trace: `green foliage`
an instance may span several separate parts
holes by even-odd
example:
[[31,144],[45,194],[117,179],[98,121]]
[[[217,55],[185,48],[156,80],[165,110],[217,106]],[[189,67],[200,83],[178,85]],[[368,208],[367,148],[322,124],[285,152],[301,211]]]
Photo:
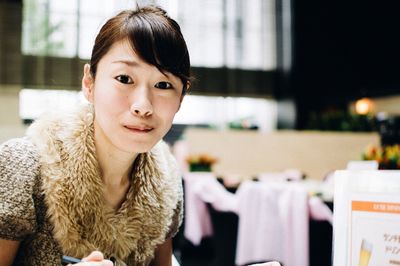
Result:
[[361,115],[340,111],[329,111],[321,113],[311,113],[307,127],[305,128],[311,130],[334,131],[348,131],[365,132],[376,131],[375,118],[371,115]]
[[24,0],[23,5],[24,26],[27,27],[24,31],[23,37],[23,49],[24,53],[36,55],[61,55],[65,44],[61,41],[56,41],[51,37],[63,28],[64,24],[63,22],[53,23],[50,20],[49,7],[49,0],[48,0],[43,3],[37,0]]

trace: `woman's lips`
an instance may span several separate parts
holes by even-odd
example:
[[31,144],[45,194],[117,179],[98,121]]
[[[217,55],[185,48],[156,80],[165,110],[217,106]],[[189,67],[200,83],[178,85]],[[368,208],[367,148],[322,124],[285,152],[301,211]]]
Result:
[[145,125],[141,126],[125,125],[124,127],[129,130],[133,132],[144,133],[151,132],[149,131],[153,130],[153,128]]

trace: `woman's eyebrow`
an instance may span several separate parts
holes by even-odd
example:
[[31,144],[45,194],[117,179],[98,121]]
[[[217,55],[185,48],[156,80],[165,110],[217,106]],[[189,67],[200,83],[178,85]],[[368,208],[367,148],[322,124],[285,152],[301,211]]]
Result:
[[[127,65],[131,67],[135,67],[140,65],[139,64],[138,62],[134,60],[120,59],[121,60],[116,60],[111,62],[111,63],[116,64],[123,64]],[[166,77],[168,79],[174,82],[178,82],[176,81],[178,78],[176,76],[169,72],[161,71],[162,75]]]
[[120,64],[124,64],[130,66],[138,66],[139,64],[139,63],[133,60],[129,60],[121,59],[123,60],[118,60],[111,62],[113,63]]

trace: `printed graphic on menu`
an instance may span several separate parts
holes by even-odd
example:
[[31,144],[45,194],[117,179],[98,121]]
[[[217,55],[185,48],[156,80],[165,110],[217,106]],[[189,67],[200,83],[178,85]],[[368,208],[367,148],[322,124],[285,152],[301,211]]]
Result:
[[400,265],[400,196],[396,199],[387,197],[383,198],[367,196],[369,197],[358,197],[351,201],[351,215],[350,242],[351,266],[386,266]]

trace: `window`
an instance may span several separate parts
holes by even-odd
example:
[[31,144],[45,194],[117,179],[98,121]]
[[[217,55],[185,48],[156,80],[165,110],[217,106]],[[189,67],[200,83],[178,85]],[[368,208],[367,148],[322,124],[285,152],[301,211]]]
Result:
[[209,125],[213,127],[221,129],[233,126],[237,123],[247,123],[256,126],[261,132],[271,132],[277,128],[277,104],[275,100],[269,99],[242,97],[225,97],[201,96],[187,95],[182,102],[182,105],[174,120],[174,124],[183,124],[190,125],[194,124]]
[[157,4],[166,9],[171,16],[179,22],[188,45],[193,66],[208,67],[227,67],[231,68],[271,70],[276,68],[275,0],[145,0],[73,0],[69,1],[49,0],[24,0],[22,48],[24,54],[45,56],[89,58],[96,34],[106,19],[122,9],[135,7],[136,3],[140,5],[149,4]]
[[97,32],[105,19],[120,10],[131,6],[134,1],[122,0],[113,1],[109,0],[74,0],[68,1],[46,0],[24,0],[23,11],[23,23],[22,50],[24,54],[33,55],[65,57],[72,57],[89,58],[91,53],[91,49]]
[[77,39],[77,1],[63,1],[41,0],[25,0],[23,10],[23,25],[22,50],[24,54],[44,56],[46,55],[51,56],[72,57],[76,55]]
[[180,0],[178,18],[182,26],[183,33],[187,40],[192,61],[194,66],[217,67],[226,66],[230,68],[270,70],[276,68],[275,25],[275,0],[196,0],[188,1]]

